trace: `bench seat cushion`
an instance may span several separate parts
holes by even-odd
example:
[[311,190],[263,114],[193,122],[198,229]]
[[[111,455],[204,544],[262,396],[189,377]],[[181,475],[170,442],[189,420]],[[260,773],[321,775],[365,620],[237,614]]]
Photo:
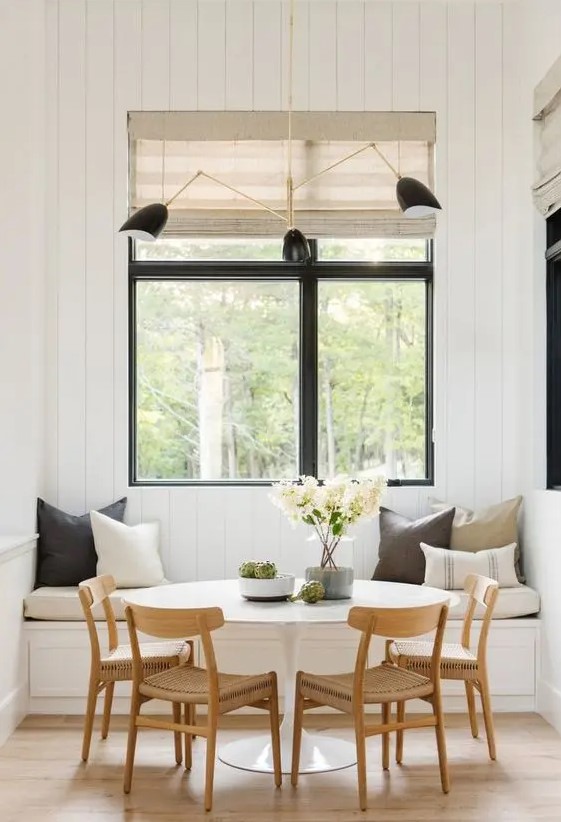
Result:
[[[26,597],[24,603],[24,617],[31,619],[57,621],[79,621],[84,619],[78,595],[78,587],[43,587],[35,590]],[[536,591],[523,584],[518,587],[500,589],[494,616],[496,618],[502,619],[536,614],[539,610],[540,604],[539,596]],[[126,593],[131,595],[136,589],[114,591],[111,597],[117,620],[124,620],[124,608],[121,597]],[[468,597],[462,592],[454,592],[461,595],[461,602],[450,610],[450,619],[463,619]],[[102,609],[93,612],[96,619],[103,620]],[[481,617],[481,613],[476,613],[476,618]]]
[[[494,619],[506,619],[533,615],[538,613],[540,609],[540,598],[538,593],[532,588],[522,584],[517,587],[509,588],[500,588],[493,616]],[[462,597],[460,603],[450,609],[449,619],[462,619],[467,608],[468,596],[464,592],[454,591]],[[478,605],[475,614],[476,619],[482,618],[484,609]]]
[[[24,617],[32,619],[55,621],[84,621],[84,616],[78,594],[78,587],[41,587],[30,593],[24,600]],[[110,596],[116,618],[121,621],[125,620],[122,598],[126,593],[131,594],[140,589],[115,590]],[[93,610],[95,620],[104,621],[103,611],[100,605]]]

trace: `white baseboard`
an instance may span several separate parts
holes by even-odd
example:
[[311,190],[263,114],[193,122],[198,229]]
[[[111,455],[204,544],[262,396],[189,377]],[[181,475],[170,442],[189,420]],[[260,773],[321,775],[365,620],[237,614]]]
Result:
[[539,677],[537,679],[537,691],[536,696],[537,712],[561,734],[561,691],[557,689],[549,683]]
[[[69,715],[84,715],[86,698],[68,697],[32,697],[29,701],[28,714]],[[534,696],[533,695],[497,695],[492,697],[493,712],[532,712],[536,710]],[[464,696],[447,695],[443,699],[445,711],[451,713],[465,713],[467,709]],[[127,715],[130,709],[130,699],[115,697],[113,704],[112,712],[116,715]],[[169,713],[169,707],[164,703],[153,702],[150,707],[150,713]],[[421,701],[417,701],[410,706],[412,711],[416,713],[426,712],[431,710],[429,705]],[[242,713],[262,713],[256,709],[242,709]],[[98,713],[102,712],[102,696],[98,703]],[[560,705],[559,717],[561,717],[561,694],[558,694]],[[281,697],[280,702],[281,713],[283,708],[283,701]],[[330,711],[325,709],[325,714]]]
[[28,700],[27,683],[11,691],[0,703],[0,746],[2,746],[28,713]]

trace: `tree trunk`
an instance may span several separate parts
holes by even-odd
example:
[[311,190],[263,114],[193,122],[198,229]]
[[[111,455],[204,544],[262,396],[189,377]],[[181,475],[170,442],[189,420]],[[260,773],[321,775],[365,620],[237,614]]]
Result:
[[356,445],[354,457],[353,473],[358,473],[364,468],[363,464],[365,453],[365,445],[366,433],[364,425],[364,420],[368,404],[368,398],[372,388],[370,384],[366,388],[363,395],[359,417],[358,421]]
[[326,358],[324,365],[324,380],[325,402],[326,424],[326,450],[328,474],[329,477],[334,477],[336,473],[335,442],[334,422],[333,413],[333,400],[331,378],[331,368],[329,360]]
[[222,455],[224,392],[224,351],[222,341],[218,338],[206,335],[203,330],[200,339],[198,355],[198,377],[199,387],[198,400],[199,422],[200,472],[200,479],[217,479],[222,478]]
[[300,385],[299,374],[293,379],[292,394],[293,427],[294,439],[294,463],[297,474],[299,470],[299,462],[298,462],[300,450],[300,427],[301,423],[300,416]]
[[225,428],[225,434],[228,465],[228,476],[232,479],[238,477],[237,462],[236,441],[231,393],[231,381],[229,377],[225,377],[225,409],[226,413]]
[[393,291],[391,285],[386,291],[384,323],[388,370],[386,377],[386,405],[384,446],[386,470],[388,478],[397,478],[397,464],[394,433],[395,427],[395,390],[394,386],[395,346],[395,324]]

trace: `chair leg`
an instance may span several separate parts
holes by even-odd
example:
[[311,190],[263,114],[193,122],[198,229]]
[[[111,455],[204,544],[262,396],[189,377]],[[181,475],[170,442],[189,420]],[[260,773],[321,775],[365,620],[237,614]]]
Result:
[[473,683],[469,681],[464,682],[465,687],[471,731],[473,738],[478,738],[478,727],[477,714],[475,700],[474,687]]
[[[190,707],[190,724],[195,725],[196,725],[196,706],[197,705],[193,704]],[[196,734],[192,734],[191,736],[192,740],[196,740]]]
[[106,739],[108,735],[109,731],[113,698],[115,685],[115,682],[108,682],[106,686],[104,702],[104,707],[102,725],[101,738]]
[[124,778],[124,793],[130,793],[131,787],[138,728],[136,722],[138,716],[140,711],[140,696],[134,688],[131,698],[131,705],[129,721],[129,726]]
[[367,781],[366,758],[366,741],[364,721],[364,716],[354,716],[357,759],[357,772],[360,810],[364,811],[367,810]]
[[208,730],[206,754],[205,798],[205,810],[209,812],[212,808],[214,771],[215,767],[216,737],[217,733],[217,715],[213,712],[209,712],[208,719]]
[[302,731],[303,719],[303,712],[304,700],[300,693],[300,679],[297,675],[294,715],[294,724],[292,754],[291,779],[292,786],[296,787],[298,782]]
[[496,750],[494,729],[494,725],[488,681],[485,673],[483,673],[480,679],[481,697],[485,728],[486,732],[489,754],[491,760],[496,760]]
[[[192,735],[188,733],[184,733],[184,747],[185,769],[190,770],[192,766]],[[193,705],[186,703],[184,705],[184,720],[186,725],[193,725]]]
[[[384,770],[389,770],[390,748],[390,737],[389,733],[382,733],[382,766]],[[389,723],[391,714],[391,703],[382,703],[382,723],[385,724]]]
[[[181,765],[183,760],[182,749],[182,733],[174,730],[174,740],[175,760],[177,765]],[[173,719],[174,723],[179,724],[181,723],[181,703],[173,702],[172,705]]]
[[89,755],[97,699],[99,682],[96,678],[90,678],[84,725],[82,751],[82,761],[87,762]]
[[[403,751],[404,731],[399,729],[396,733],[396,763],[401,765],[403,757]],[[405,718],[405,701],[397,702],[397,722],[403,722]]]
[[444,720],[442,706],[441,696],[440,691],[436,691],[433,695],[433,711],[436,721],[435,729],[438,752],[439,764],[442,789],[444,793],[449,793],[449,779],[446,744]]
[[272,752],[274,771],[274,781],[277,788],[281,787],[282,781],[281,751],[280,742],[280,722],[278,704],[278,691],[276,681],[274,681],[271,696],[269,700],[269,707],[271,730]]

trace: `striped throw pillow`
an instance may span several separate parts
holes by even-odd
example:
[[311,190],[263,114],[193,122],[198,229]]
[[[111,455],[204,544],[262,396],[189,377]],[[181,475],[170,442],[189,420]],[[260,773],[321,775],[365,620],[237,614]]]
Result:
[[424,584],[446,590],[456,590],[463,589],[466,577],[470,574],[479,574],[492,578],[498,582],[500,587],[516,587],[520,585],[515,570],[515,558],[516,542],[505,546],[476,552],[457,551],[430,546],[421,542],[420,546],[425,555],[426,563]]

